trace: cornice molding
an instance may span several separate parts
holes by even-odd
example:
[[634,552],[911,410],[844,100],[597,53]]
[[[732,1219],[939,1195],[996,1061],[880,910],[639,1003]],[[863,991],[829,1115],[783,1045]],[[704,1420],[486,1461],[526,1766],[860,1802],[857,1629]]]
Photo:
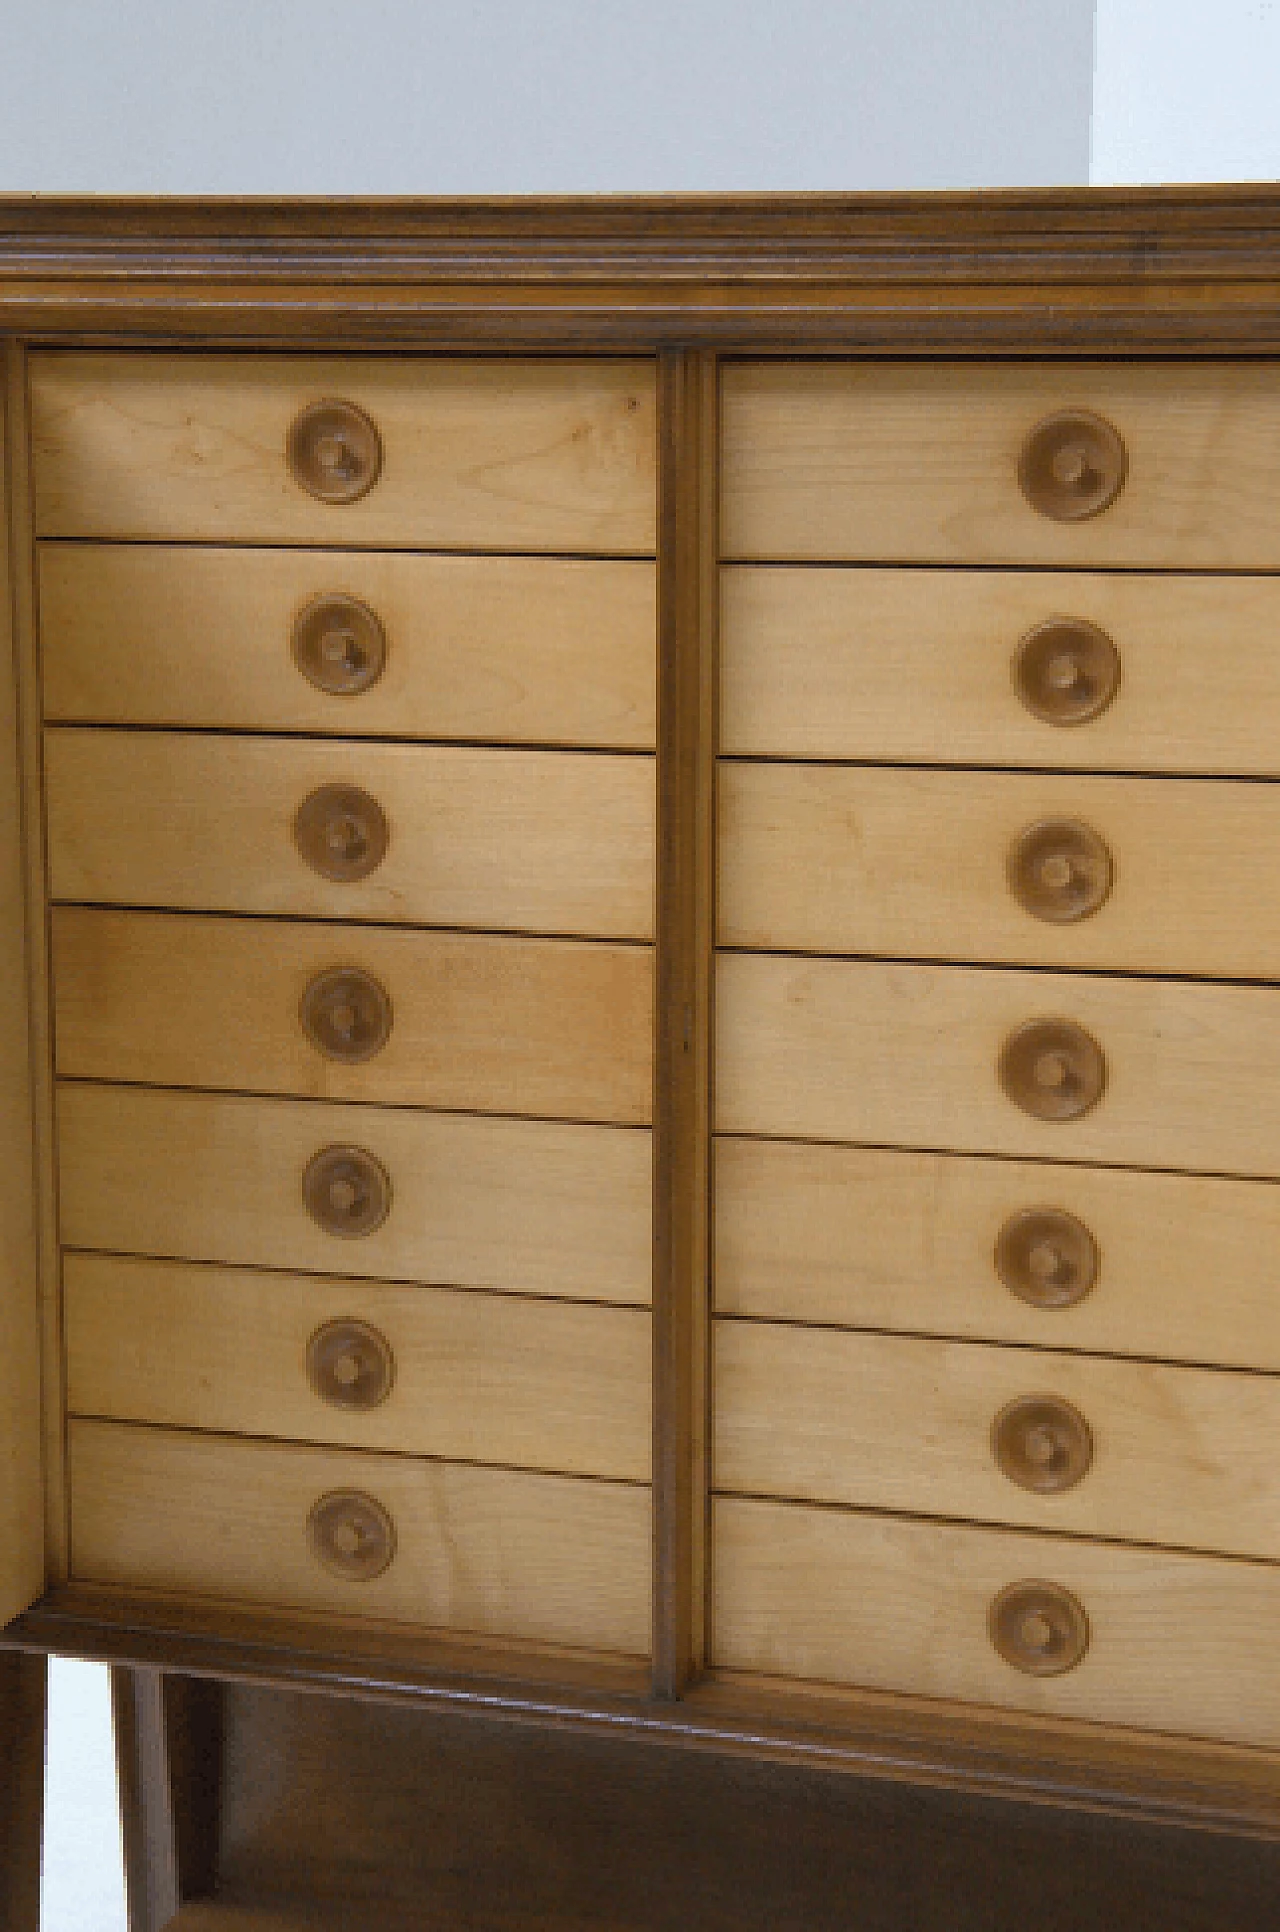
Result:
[[272,340],[284,332],[377,345],[512,343],[650,347],[675,342],[732,348],[834,347],[910,351],[1008,348],[1257,350],[1280,346],[1280,188],[1271,186],[921,195],[542,199],[495,201],[339,201],[0,199],[0,328],[41,337]]

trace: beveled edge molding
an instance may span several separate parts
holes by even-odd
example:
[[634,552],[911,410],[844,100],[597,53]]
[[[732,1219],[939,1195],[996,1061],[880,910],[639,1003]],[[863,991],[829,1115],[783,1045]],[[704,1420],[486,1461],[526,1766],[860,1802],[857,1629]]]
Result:
[[349,1651],[334,1645],[332,1621],[267,1610],[231,1609],[159,1596],[147,1600],[83,1586],[62,1586],[0,1633],[0,1649],[47,1651],[118,1665],[389,1702],[421,1710],[471,1711],[504,1721],[596,1731],[718,1755],[960,1791],[966,1795],[1079,1809],[1145,1822],[1203,1829],[1280,1842],[1280,1758],[1248,1747],[872,1691],[842,1690],[718,1672],[690,1686],[678,1702],[651,1696],[644,1667],[571,1653],[534,1652],[469,1638],[348,1627]]
[[1086,352],[1112,348],[1254,352],[1280,345],[1280,186],[1264,185],[844,196],[514,198],[506,201],[111,200],[0,196],[0,328],[48,339],[322,343],[483,349],[496,344],[607,350],[672,343],[725,350],[987,350]]

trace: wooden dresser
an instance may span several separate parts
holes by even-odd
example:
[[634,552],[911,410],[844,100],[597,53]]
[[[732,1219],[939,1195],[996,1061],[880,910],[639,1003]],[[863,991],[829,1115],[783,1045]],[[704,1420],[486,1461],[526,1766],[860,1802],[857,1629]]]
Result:
[[0,237],[6,487],[2,808],[0,1599],[11,1645],[573,1725],[930,1783],[1280,1835],[1280,192],[1248,190],[801,201],[314,206],[5,202]]

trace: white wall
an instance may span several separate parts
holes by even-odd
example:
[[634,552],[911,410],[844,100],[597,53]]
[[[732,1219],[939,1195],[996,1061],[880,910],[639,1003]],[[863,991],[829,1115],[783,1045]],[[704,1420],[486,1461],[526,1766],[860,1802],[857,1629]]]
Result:
[[121,1844],[115,1786],[109,1686],[106,1667],[61,1659],[51,1659],[41,1926],[41,1932],[125,1932],[126,1918]]
[[488,194],[616,191],[865,189],[1082,182],[1088,177],[1093,0],[467,0],[73,0],[0,0],[0,191],[211,194]]
[[1280,177],[1280,4],[1275,0],[1098,0],[1096,69],[1091,181],[1097,184],[1270,180]]

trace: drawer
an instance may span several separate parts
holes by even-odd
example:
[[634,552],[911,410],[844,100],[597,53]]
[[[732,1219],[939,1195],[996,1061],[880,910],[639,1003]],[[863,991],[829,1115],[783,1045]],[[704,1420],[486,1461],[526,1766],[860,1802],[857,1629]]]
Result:
[[[58,1092],[59,1192],[62,1239],[69,1247],[640,1304],[650,1301],[652,1146],[647,1130],[172,1092],[64,1082]],[[359,1154],[358,1173],[317,1158],[330,1152]]]
[[1274,1559],[1280,1557],[1280,1485],[1275,1448],[1280,1432],[1280,1377],[1019,1348],[721,1320],[714,1325],[715,1484],[719,1490],[992,1522],[1088,1536]]
[[654,760],[633,755],[440,748],[56,728],[45,733],[52,897],[64,900],[497,928],[644,938],[653,932]]
[[776,362],[727,366],[723,378],[722,551],[730,559],[1148,566],[1184,569],[1274,569],[1280,556],[1280,367],[1261,359],[1201,362]]
[[746,756],[1274,775],[1280,770],[1280,674],[1273,644],[1280,627],[1280,582],[1269,577],[916,570],[737,567],[721,572],[721,750]]
[[652,564],[630,562],[61,543],[38,548],[44,711],[50,720],[520,743],[574,744],[652,750],[655,744],[656,582]]
[[[717,960],[717,1125],[731,1132],[1246,1175],[1280,1176],[1280,992],[1272,988],[726,953]],[[1099,1098],[1075,1117],[1044,1118],[1027,1108],[1087,1103],[1090,1063],[1103,1079]],[[999,1077],[1005,1056],[1019,1101],[1008,1097]],[[1043,1057],[1045,1086],[1032,1084]]]
[[715,1145],[715,1303],[722,1313],[855,1328],[897,1330],[1280,1371],[1280,1189],[1270,1183],[860,1148],[721,1137]]
[[1259,978],[1280,976],[1280,913],[1273,885],[1280,872],[1280,788],[1269,783],[929,771],[803,764],[726,763],[720,770],[720,939],[726,945],[780,950],[943,958]]
[[[1280,1744],[1280,1570],[1272,1565],[1148,1551],[1017,1532],[955,1526],[760,1501],[722,1500],[714,1506],[714,1655],[718,1665],[774,1675],[820,1680],[1270,1747]],[[995,1599],[1033,1579],[1073,1596],[1087,1622],[1087,1647],[1080,1661],[1058,1674],[1039,1675],[997,1653],[989,1631]],[[1014,1636],[1019,1598],[1006,1602]]]
[[63,1076],[492,1112],[645,1123],[651,1114],[653,963],[649,947],[497,936],[59,907],[52,917],[57,1063]]
[[83,1416],[230,1434],[274,1437],[627,1480],[649,1480],[651,1325],[647,1312],[396,1284],[263,1273],[71,1253],[63,1270],[68,1409]]
[[60,537],[188,539],[267,544],[321,543],[484,550],[648,553],[655,543],[655,372],[646,361],[274,356],[53,352],[32,357],[31,410],[37,534]]
[[[72,1577],[80,1581],[399,1622],[558,1645],[639,1654],[649,1649],[650,1496],[644,1487],[337,1450],[259,1443],[73,1419],[68,1429]],[[389,1520],[391,1560],[379,1574],[351,1576],[321,1560],[313,1545],[330,1550],[332,1515],[310,1528],[317,1503],[353,1494],[373,1501]]]

